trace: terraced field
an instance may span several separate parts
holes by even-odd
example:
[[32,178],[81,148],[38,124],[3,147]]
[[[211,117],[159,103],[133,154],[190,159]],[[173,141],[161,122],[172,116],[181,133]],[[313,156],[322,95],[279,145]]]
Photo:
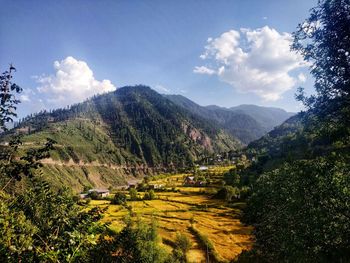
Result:
[[[215,184],[210,187],[182,187],[183,175],[175,175],[152,182],[175,185],[179,192],[158,192],[156,200],[144,201],[133,201],[128,202],[134,213],[146,220],[156,219],[158,223],[158,230],[161,237],[163,246],[170,252],[172,248],[171,245],[174,240],[177,232],[185,233],[192,242],[192,247],[187,255],[190,262],[205,262],[208,256],[213,259],[209,262],[216,261],[228,262],[233,259],[244,250],[250,249],[253,241],[252,233],[252,227],[243,225],[240,221],[239,217],[243,203],[237,203],[232,207],[228,207],[223,200],[213,199],[211,194],[217,187]],[[109,206],[102,221],[111,223],[111,228],[118,230],[122,229],[123,225],[122,218],[128,214],[128,210],[122,206],[116,205],[111,205],[109,201],[102,200],[98,201],[91,201],[91,206]],[[202,241],[204,237],[212,246],[212,248]]]

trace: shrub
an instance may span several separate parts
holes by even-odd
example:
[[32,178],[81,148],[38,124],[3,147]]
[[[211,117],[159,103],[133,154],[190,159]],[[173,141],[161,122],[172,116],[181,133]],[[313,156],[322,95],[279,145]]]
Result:
[[90,199],[91,198],[93,200],[100,200],[101,198],[98,193],[93,191],[92,193],[91,191],[88,195]]
[[114,197],[111,202],[113,204],[120,205],[125,204],[127,199],[126,194],[125,194],[121,192],[117,192],[114,196]]
[[150,190],[146,192],[143,199],[146,200],[152,200],[156,198],[156,196],[153,190]]
[[138,193],[136,189],[132,188],[129,190],[130,200],[133,201],[137,201],[138,199]]
[[223,199],[229,202],[230,201],[234,198],[232,197],[238,197],[240,192],[238,188],[236,187],[228,186],[224,186],[219,190],[215,196],[216,198]]

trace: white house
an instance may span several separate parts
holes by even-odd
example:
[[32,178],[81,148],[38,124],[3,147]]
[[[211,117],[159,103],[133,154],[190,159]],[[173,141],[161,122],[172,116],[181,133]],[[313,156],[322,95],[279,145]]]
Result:
[[103,198],[103,197],[107,197],[109,194],[109,190],[105,189],[90,189],[89,191],[88,189],[88,194],[90,194],[94,192],[98,194],[99,196]]

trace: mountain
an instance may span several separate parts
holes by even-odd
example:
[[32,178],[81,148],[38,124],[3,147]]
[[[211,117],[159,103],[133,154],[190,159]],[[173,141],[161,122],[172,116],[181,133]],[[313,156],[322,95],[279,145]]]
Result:
[[215,105],[205,106],[201,106],[197,104],[185,97],[180,95],[164,95],[169,99],[178,105],[194,113],[211,122],[215,123],[245,144],[247,144],[261,137],[278,125],[287,119],[293,114],[278,108],[271,108],[252,105],[242,105],[235,107],[229,108],[220,107]]
[[279,108],[269,107],[265,107],[254,105],[249,105],[243,104],[245,105],[240,105],[235,107],[231,107],[230,110],[236,112],[241,112],[250,116],[256,120],[259,124],[267,130],[269,131],[273,129],[275,127],[281,124],[290,117],[296,114],[294,113],[288,112],[284,110]]
[[168,99],[149,88],[144,86],[120,88],[113,92],[97,96],[82,103],[74,105],[66,109],[59,109],[52,112],[43,112],[27,118],[18,125],[11,133],[23,133],[23,147],[32,147],[44,142],[46,137],[50,137],[57,142],[55,150],[51,154],[51,158],[44,160],[44,169],[54,184],[68,184],[77,190],[86,185],[99,187],[125,183],[126,177],[132,175],[147,174],[156,171],[174,169],[192,165],[194,161],[204,154],[227,151],[241,146],[239,142],[220,128],[201,117],[177,105]]

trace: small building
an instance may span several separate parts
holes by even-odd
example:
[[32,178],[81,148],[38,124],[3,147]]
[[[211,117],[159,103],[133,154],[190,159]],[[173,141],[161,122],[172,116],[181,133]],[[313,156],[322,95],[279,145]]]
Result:
[[193,176],[187,176],[184,180],[183,185],[195,185],[196,181],[195,182],[195,177]]
[[163,185],[161,184],[150,184],[149,187],[150,190],[161,189],[163,188]]
[[103,198],[109,196],[109,190],[105,189],[90,189],[89,191],[88,189],[88,194],[95,193],[96,193],[100,196],[99,197]]
[[208,170],[208,167],[206,166],[200,166],[199,169],[200,171],[204,171]]
[[86,193],[80,193],[79,195],[80,199],[83,199],[88,198],[88,194]]

